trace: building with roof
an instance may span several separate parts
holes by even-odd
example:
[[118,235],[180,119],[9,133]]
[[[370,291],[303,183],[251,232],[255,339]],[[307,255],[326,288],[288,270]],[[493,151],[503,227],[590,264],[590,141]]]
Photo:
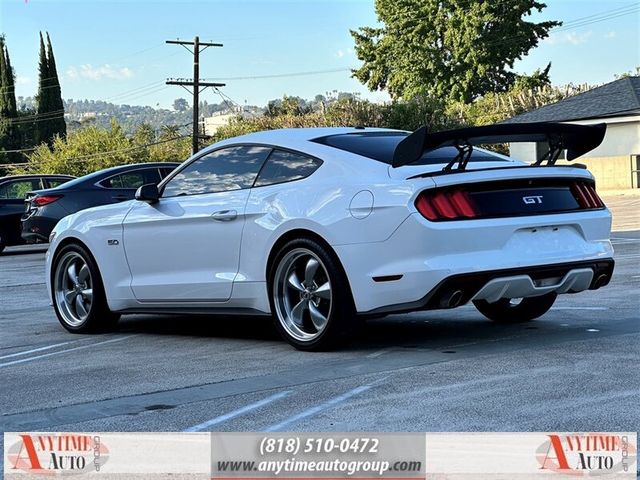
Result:
[[[640,76],[628,76],[576,95],[517,116],[505,121],[504,123],[545,122],[565,122],[585,125],[601,123],[607,123],[607,132],[601,145],[576,161],[586,165],[594,175],[600,189],[640,188]],[[532,162],[542,157],[548,150],[547,144],[533,143],[510,144],[510,152],[513,157]]]

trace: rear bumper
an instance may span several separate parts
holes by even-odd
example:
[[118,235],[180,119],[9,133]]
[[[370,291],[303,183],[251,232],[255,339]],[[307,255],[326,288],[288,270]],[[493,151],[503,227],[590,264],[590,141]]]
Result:
[[[612,258],[602,260],[510,269],[455,275],[444,280],[418,301],[381,307],[368,312],[366,314],[396,313],[423,310],[454,308],[471,300],[482,299],[492,302],[504,297],[513,298],[537,296],[552,292],[561,293],[574,293],[586,290],[595,290],[608,284],[612,276],[615,263]],[[548,279],[560,279],[553,283],[548,283]]]
[[58,218],[52,218],[35,215],[22,220],[22,231],[21,235],[24,241],[30,244],[37,243],[48,242],[49,236],[55,226],[59,220]]
[[[353,245],[333,245],[343,265],[351,286],[357,313],[373,313],[387,311],[406,311],[424,308],[443,308],[425,304],[425,296],[434,291],[446,280],[463,276],[484,275],[485,283],[493,279],[493,272],[500,272],[504,276],[515,276],[567,265],[582,265],[585,269],[602,262],[608,262],[613,256],[613,249],[609,240],[611,217],[607,210],[527,217],[443,222],[429,222],[417,213],[410,215],[386,241]],[[546,285],[556,285],[560,294],[565,287],[567,293],[580,290],[580,285],[589,284],[599,276],[594,272],[591,279],[584,272],[576,285],[563,282],[564,274],[548,275]],[[474,291],[465,295],[459,303],[468,301],[481,290],[482,284]],[[545,291],[529,288],[527,296],[541,295]],[[520,292],[529,280],[521,278],[511,280],[519,283]],[[540,288],[533,280],[533,287]]]

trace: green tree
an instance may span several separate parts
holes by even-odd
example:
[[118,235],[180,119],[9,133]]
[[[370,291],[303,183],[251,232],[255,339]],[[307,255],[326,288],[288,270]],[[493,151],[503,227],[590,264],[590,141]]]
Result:
[[4,36],[0,36],[0,163],[13,163],[21,160],[22,156],[19,152],[2,153],[2,150],[15,150],[20,148],[21,143],[15,94],[15,78]]
[[105,168],[126,164],[154,161],[182,161],[186,159],[190,150],[190,138],[181,136],[177,129],[169,128],[163,129],[158,136],[148,125],[142,125],[132,136],[128,136],[116,121],[112,120],[109,128],[92,125],[72,131],[64,138],[58,135],[54,139],[50,147],[44,143],[39,145],[29,157],[28,163],[12,171],[16,173],[54,173],[81,176]]
[[51,98],[51,109],[55,112],[61,112],[61,114],[54,117],[51,121],[51,128],[53,135],[58,135],[65,138],[66,132],[66,123],[64,117],[64,103],[62,98],[60,82],[58,76],[55,58],[49,34],[47,31],[47,48],[48,72],[50,76],[51,84],[51,90],[50,94]]
[[61,95],[61,91],[57,73],[55,60],[49,37],[47,33],[47,48],[45,48],[44,40],[41,32],[40,34],[39,69],[39,84],[37,96],[37,111],[38,117],[36,122],[37,130],[37,141],[52,146],[56,135],[63,137],[66,135],[66,123],[64,119],[64,106]]
[[53,141],[53,138],[49,136],[48,122],[44,120],[48,115],[50,111],[49,90],[49,83],[50,77],[48,69],[48,63],[44,41],[41,32],[40,35],[39,62],[38,66],[39,72],[38,91],[36,95],[36,112],[37,116],[36,129],[36,140],[39,144],[44,142],[49,143]]
[[186,99],[182,98],[179,98],[174,100],[173,104],[173,108],[175,111],[182,112],[186,111],[189,107],[189,105]]
[[364,65],[352,72],[354,76],[372,90],[387,90],[394,99],[409,98],[418,95],[429,95],[440,99],[469,102],[488,92],[507,91],[518,76],[511,69],[514,63],[547,36],[550,29],[562,23],[554,21],[535,23],[524,19],[534,10],[540,11],[547,6],[538,0],[375,0],[375,6],[378,19],[384,25],[378,28],[366,27],[351,32],[355,42],[355,52]]

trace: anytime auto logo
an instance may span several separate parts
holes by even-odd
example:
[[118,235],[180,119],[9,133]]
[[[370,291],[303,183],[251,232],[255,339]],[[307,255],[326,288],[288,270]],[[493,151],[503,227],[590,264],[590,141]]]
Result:
[[635,465],[637,449],[636,437],[623,434],[594,433],[586,434],[549,434],[547,440],[536,449],[536,457],[541,470],[569,475],[582,476],[597,476],[615,473],[635,473]]
[[57,434],[20,434],[18,441],[9,446],[7,453],[7,463],[5,467],[5,473],[12,471],[20,471],[28,473],[36,473],[40,475],[68,475],[86,473],[90,471],[98,472],[108,459],[109,450],[101,440],[101,436],[82,433],[61,433]]

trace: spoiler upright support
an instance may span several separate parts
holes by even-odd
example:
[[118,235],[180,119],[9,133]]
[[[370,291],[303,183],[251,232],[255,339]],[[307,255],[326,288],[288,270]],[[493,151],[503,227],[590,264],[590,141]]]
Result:
[[424,153],[452,145],[459,151],[456,157],[444,167],[442,171],[451,171],[457,163],[456,170],[464,170],[471,156],[473,146],[487,144],[534,142],[547,142],[550,147],[546,155],[532,165],[539,166],[546,159],[548,165],[554,165],[563,150],[567,150],[566,160],[570,161],[583,155],[600,145],[606,132],[606,124],[585,125],[545,122],[536,123],[500,124],[466,128],[432,133],[428,133],[426,127],[422,127],[403,139],[395,149],[392,164],[393,168],[408,165],[419,160]]

